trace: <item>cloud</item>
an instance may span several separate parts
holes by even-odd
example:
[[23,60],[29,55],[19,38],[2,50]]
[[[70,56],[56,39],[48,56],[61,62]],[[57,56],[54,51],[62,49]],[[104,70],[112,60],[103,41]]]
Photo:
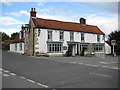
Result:
[[118,18],[116,17],[108,17],[98,16],[95,14],[91,14],[85,17],[86,19],[87,24],[99,26],[98,27],[107,35],[110,33],[111,33],[111,31],[119,30],[118,29]]
[[11,17],[0,17],[1,26],[2,25],[13,25],[20,24],[24,24],[24,22],[19,21]]
[[74,19],[71,18],[71,17],[59,15],[55,15],[43,14],[39,14],[37,15],[39,18],[50,19],[63,21],[72,22],[74,21],[75,23]]
[[[84,18],[86,19],[86,23],[89,25],[99,26],[97,27],[99,28],[107,35],[113,31],[118,30],[118,20],[117,16],[113,17],[115,16],[111,17],[98,16],[95,14],[86,14],[86,16]],[[58,20],[68,22],[75,22],[79,23],[79,17],[75,16],[77,17],[65,16],[59,15],[54,15],[42,14],[38,14],[38,17],[48,19]],[[77,18],[77,21],[76,19]]]
[[42,9],[39,11],[43,12],[47,12],[51,10],[47,9]]
[[12,12],[8,14],[11,15],[16,16],[20,16],[24,15],[29,16],[29,13],[27,11],[23,10],[22,10],[18,12]]
[[44,3],[42,2],[38,2],[37,5],[40,6],[44,6]]
[[0,28],[1,33],[2,32],[4,32],[8,35],[11,36],[11,34],[15,32],[19,32],[20,30],[21,29],[13,28],[4,29],[6,28]]
[[11,6],[12,4],[12,3],[8,1],[10,0],[1,0],[0,2],[8,6]]

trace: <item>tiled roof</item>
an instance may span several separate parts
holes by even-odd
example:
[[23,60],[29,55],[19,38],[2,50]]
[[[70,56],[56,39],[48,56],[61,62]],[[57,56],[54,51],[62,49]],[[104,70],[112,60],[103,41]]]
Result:
[[15,43],[24,42],[24,38],[19,39],[21,38],[19,38],[19,33],[18,33],[15,38],[11,43]]
[[87,25],[83,25],[79,23],[70,22],[66,22],[54,20],[45,19],[39,18],[32,18],[33,21],[35,25],[35,27],[39,27],[49,29],[65,30],[72,31],[76,31],[85,32],[92,33],[103,34],[105,33],[101,31],[97,26]]

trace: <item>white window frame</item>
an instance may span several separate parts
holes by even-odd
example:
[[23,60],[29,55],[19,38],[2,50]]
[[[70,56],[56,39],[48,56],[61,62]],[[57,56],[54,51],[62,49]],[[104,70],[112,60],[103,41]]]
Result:
[[53,31],[48,30],[48,40],[52,40],[52,35]]
[[85,40],[85,34],[83,33],[81,33],[81,41],[84,42]]
[[[100,44],[96,44],[94,48],[94,50],[100,52],[98,51],[103,51],[104,48],[103,45]],[[97,49],[96,50],[96,48],[97,48]]]
[[19,43],[19,50],[22,51],[22,43]]
[[17,43],[15,43],[15,51],[17,51]]
[[49,43],[47,44],[48,48],[48,52],[62,52],[62,45],[63,47],[62,43]]
[[101,35],[97,34],[97,42],[100,42],[100,36]]
[[74,41],[74,32],[70,32],[70,41]]
[[59,32],[59,37],[60,41],[63,41],[64,39],[64,32],[62,31]]

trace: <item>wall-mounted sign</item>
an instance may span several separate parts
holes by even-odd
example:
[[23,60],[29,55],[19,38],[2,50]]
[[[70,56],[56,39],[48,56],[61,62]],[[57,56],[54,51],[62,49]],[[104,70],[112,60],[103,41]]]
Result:
[[67,46],[63,46],[63,50],[67,50]]

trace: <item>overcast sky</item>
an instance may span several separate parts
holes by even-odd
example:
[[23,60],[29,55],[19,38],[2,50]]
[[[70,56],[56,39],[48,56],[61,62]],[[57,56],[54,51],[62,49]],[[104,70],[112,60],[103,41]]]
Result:
[[2,16],[0,16],[0,21],[2,24],[1,28],[0,26],[0,31],[5,32],[9,35],[14,32],[19,32],[22,24],[28,23],[29,19],[29,13],[31,8],[36,8],[37,13],[37,17],[42,18],[48,19],[52,19],[64,21],[68,22],[68,21],[72,22],[76,22],[79,23],[79,18],[81,18],[82,17],[86,19],[86,23],[90,25],[94,25],[99,27],[107,36],[111,31],[118,30],[118,3],[116,2],[8,2],[2,2]]

